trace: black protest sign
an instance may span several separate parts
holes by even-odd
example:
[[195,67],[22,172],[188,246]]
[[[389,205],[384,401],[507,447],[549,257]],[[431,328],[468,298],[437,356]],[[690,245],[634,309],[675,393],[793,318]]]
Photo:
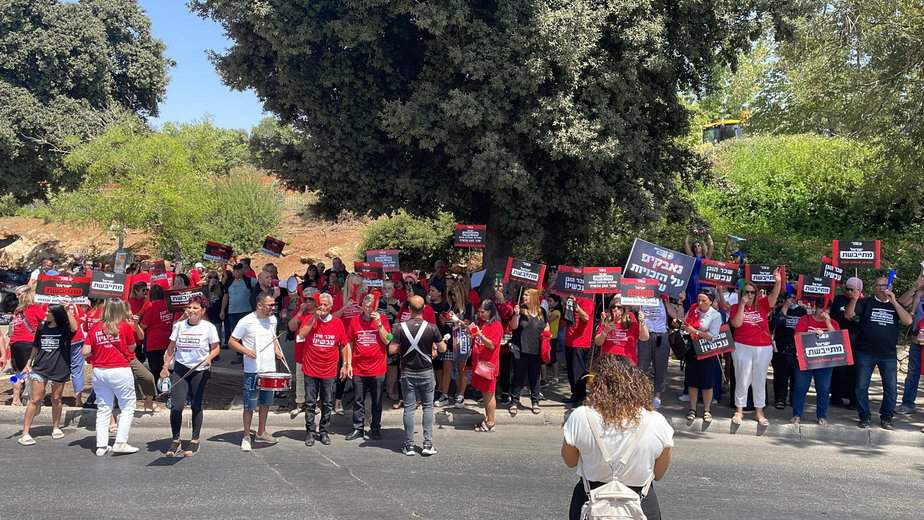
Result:
[[704,285],[723,287],[736,287],[738,279],[738,265],[733,263],[728,263],[707,259],[702,260],[699,275],[699,284]]
[[711,357],[716,356],[734,351],[734,344],[731,334],[724,325],[719,334],[709,341],[701,339],[694,339],[693,344],[694,352],[698,360],[702,360]]
[[745,278],[747,282],[757,287],[767,288],[772,287],[775,283],[774,275],[773,272],[775,268],[773,266],[752,264],[747,264],[745,267]]
[[798,279],[796,300],[828,301],[833,297],[833,288],[834,282],[829,279],[815,276],[810,276],[800,275]]
[[514,283],[529,288],[541,289],[545,273],[546,265],[508,257],[508,259],[503,280],[504,284]]
[[379,262],[354,262],[354,270],[363,278],[365,287],[383,287],[384,281],[384,275],[383,264]]
[[584,291],[583,269],[578,267],[559,265],[555,280],[555,286],[553,289],[556,293],[568,295],[573,294],[582,294]]
[[630,278],[646,278],[655,279],[659,285],[659,292],[664,293],[676,298],[685,291],[695,265],[695,258],[637,238],[634,242],[623,275]]
[[620,303],[625,306],[656,307],[660,305],[660,300],[658,290],[658,281],[649,279],[640,279],[626,278],[622,277],[619,284]]
[[587,294],[614,294],[620,292],[620,283],[622,276],[622,269],[619,267],[583,267],[583,278],[584,292]]
[[865,267],[870,267],[876,269],[880,269],[880,240],[852,241],[832,240],[832,262],[834,266]]
[[35,295],[35,301],[38,303],[49,304],[64,304],[68,303],[81,304],[89,304],[89,293],[91,277],[77,277],[55,276],[40,274],[37,281]]
[[854,365],[853,357],[848,332],[843,330],[825,332],[819,335],[814,332],[797,334],[795,338],[797,358],[800,370],[804,371],[814,369]]
[[92,274],[88,296],[91,298],[97,298],[101,299],[110,298],[124,298],[127,291],[126,286],[126,274],[110,273],[98,271],[94,271]]
[[199,287],[175,289],[165,291],[165,295],[167,300],[168,310],[172,312],[180,312],[186,309],[186,308],[194,297],[199,296],[207,300],[204,290]]
[[383,271],[387,273],[394,272],[400,272],[400,259],[399,261],[400,250],[394,249],[379,249],[377,250],[367,250],[365,254],[367,262],[374,262],[381,263],[383,267]]
[[[283,256],[283,250],[286,244],[282,241],[270,236],[267,236],[260,251],[270,256],[279,257]],[[228,258],[230,259],[230,254]]]
[[233,250],[231,246],[211,241],[208,241],[206,245],[205,251],[203,255],[204,260],[223,263],[228,263],[231,259]]
[[455,224],[454,245],[458,248],[486,248],[486,225]]
[[843,279],[844,273],[844,269],[827,263],[822,263],[820,270],[820,277],[829,280],[834,283],[841,282]]

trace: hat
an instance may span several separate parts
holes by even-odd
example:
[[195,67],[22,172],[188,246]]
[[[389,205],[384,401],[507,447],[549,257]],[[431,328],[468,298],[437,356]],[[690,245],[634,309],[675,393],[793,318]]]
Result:
[[863,282],[860,278],[856,277],[850,277],[846,282],[846,287],[854,289],[860,292],[864,291],[863,290]]
[[404,280],[412,283],[415,284],[418,282],[418,278],[416,274],[414,273],[405,273],[403,276]]
[[194,266],[195,268],[204,269],[205,267],[203,263],[199,262],[198,262],[194,264]]

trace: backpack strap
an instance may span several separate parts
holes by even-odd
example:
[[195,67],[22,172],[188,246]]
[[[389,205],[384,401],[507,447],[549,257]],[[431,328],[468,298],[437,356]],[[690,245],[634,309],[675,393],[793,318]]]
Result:
[[[634,434],[628,445],[622,452],[619,457],[618,462],[621,467],[627,465],[629,460],[637,450],[650,422],[647,415],[643,414],[640,420],[638,428]],[[605,461],[609,464],[613,474],[613,479],[616,480],[616,472],[610,459],[610,453],[602,438],[602,433],[598,425],[592,421],[588,413],[586,418],[597,445]],[[653,474],[642,487],[641,497],[646,496],[653,480]],[[585,490],[589,491],[589,485],[584,477],[582,477],[585,486]]]
[[410,346],[407,352],[401,357],[403,357],[414,351],[424,356],[423,352],[419,349],[419,344],[425,332],[426,327],[425,322],[422,321],[415,336],[411,334],[407,325],[407,322],[402,322],[401,327],[404,333],[409,340]]

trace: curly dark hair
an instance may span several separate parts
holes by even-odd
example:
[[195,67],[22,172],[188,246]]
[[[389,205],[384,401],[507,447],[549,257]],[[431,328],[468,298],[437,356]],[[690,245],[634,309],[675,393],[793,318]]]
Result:
[[594,364],[592,374],[589,374],[587,403],[602,416],[604,425],[619,428],[624,428],[637,425],[640,419],[640,408],[652,410],[652,399],[653,387],[646,374],[623,356],[605,355]]

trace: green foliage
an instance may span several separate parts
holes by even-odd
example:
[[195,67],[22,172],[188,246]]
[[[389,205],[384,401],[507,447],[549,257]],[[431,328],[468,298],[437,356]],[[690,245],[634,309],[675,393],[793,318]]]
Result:
[[0,192],[12,192],[20,201],[41,195],[49,188],[78,186],[80,179],[71,177],[52,178],[53,173],[66,153],[129,115],[144,117],[156,115],[158,105],[165,95],[167,80],[166,71],[173,63],[164,56],[164,44],[151,36],[150,22],[135,0],[82,0],[78,2],[63,2],[55,0],[7,0],[0,3],[0,152]]
[[249,151],[255,163],[261,167],[274,173],[279,178],[288,183],[294,188],[302,188],[305,183],[298,180],[306,175],[310,175],[311,162],[307,158],[307,149],[310,145],[310,139],[292,126],[283,124],[277,118],[267,117],[251,130],[249,144]]
[[267,235],[271,235],[279,227],[284,197],[273,181],[259,170],[251,166],[235,168],[229,176],[217,176],[213,178],[208,199],[208,219],[199,226],[199,235],[233,246],[235,252],[250,252],[258,249]]
[[18,209],[18,205],[15,196],[11,193],[7,193],[0,196],[0,217],[4,217],[11,216],[15,215]]
[[420,269],[431,269],[435,261],[439,259],[454,261],[461,257],[460,251],[453,248],[454,220],[451,214],[443,212],[437,214],[435,218],[415,218],[403,210],[399,210],[392,214],[380,217],[367,228],[357,249],[357,258],[365,258],[365,251],[371,249],[386,249],[393,248],[401,250],[401,265],[403,270]]

